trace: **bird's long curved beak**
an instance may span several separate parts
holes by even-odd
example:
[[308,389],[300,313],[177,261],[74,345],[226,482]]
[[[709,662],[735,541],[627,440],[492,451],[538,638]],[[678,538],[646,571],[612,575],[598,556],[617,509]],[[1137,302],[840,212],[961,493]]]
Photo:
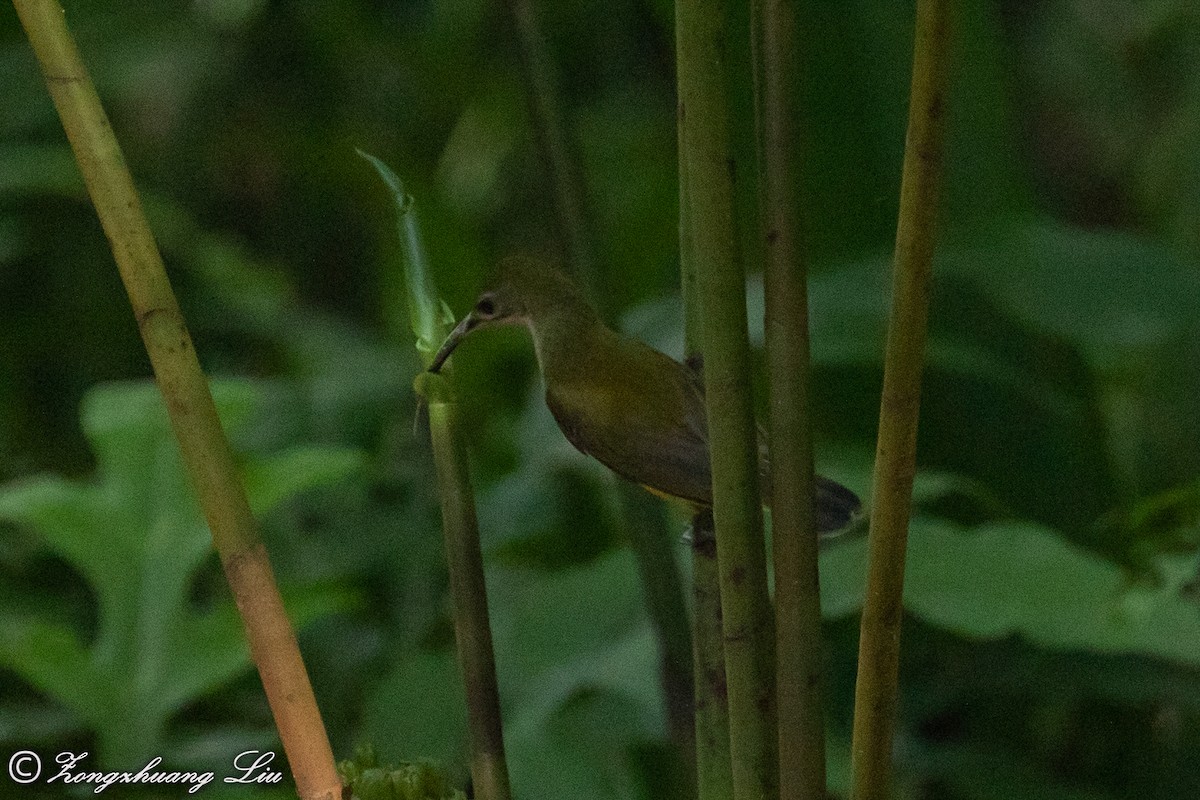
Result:
[[473,314],[468,313],[456,326],[446,338],[434,358],[427,371],[436,374],[441,370],[445,362],[464,337],[474,328],[477,322]]

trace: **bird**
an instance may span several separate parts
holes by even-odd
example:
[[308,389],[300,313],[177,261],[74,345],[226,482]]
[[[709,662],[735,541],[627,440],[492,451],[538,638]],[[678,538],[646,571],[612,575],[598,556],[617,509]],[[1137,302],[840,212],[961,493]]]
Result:
[[[560,269],[517,255],[501,261],[495,285],[479,295],[471,311],[458,322],[435,355],[427,371],[437,374],[463,339],[476,330],[506,325],[524,325],[530,333],[545,387],[545,401],[564,436],[579,451],[596,459],[616,474],[660,496],[686,501],[697,511],[711,508],[713,497],[707,416],[701,367],[676,360],[636,339],[624,336],[607,327],[579,289]],[[853,491],[819,474],[814,481],[814,518],[817,532],[828,535],[847,526],[858,515],[861,503]],[[770,467],[765,434],[758,428],[760,481],[765,498],[770,496]]]

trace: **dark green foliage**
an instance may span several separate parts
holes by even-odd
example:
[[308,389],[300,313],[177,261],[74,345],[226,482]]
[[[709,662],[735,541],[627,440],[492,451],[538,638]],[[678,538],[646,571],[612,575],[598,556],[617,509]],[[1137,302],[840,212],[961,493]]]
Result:
[[[87,588],[83,619],[60,608],[40,609],[28,593],[6,585],[8,599],[0,615],[0,663],[72,713],[79,726],[96,734],[100,758],[113,767],[132,768],[143,764],[166,747],[168,723],[190,704],[225,687],[252,666],[233,601],[196,587],[202,566],[212,570],[211,539],[185,477],[158,391],[149,383],[100,386],[85,397],[82,426],[98,457],[96,479],[85,482],[41,474],[0,489],[0,521],[15,524],[27,539],[16,546],[13,561],[33,565],[40,545],[62,562],[41,567],[83,579]],[[361,462],[359,453],[345,448],[297,447],[246,462],[243,473],[251,507],[261,515],[300,491],[348,476]],[[357,601],[350,588],[312,583],[294,587],[287,600],[297,625],[348,608]],[[225,424],[236,433],[261,406],[261,394],[251,383],[215,383],[213,392]]]
[[[921,800],[1182,798],[1200,795],[1195,560],[1200,470],[1200,245],[1196,232],[1200,19],[1185,0],[1092,11],[1086,2],[963,3],[919,449],[918,508],[902,663],[897,790]],[[299,640],[338,756],[371,739],[387,761],[434,759],[464,786],[466,749],[430,457],[410,386],[416,370],[398,276],[393,211],[357,146],[391,162],[418,200],[437,283],[454,313],[466,311],[498,258],[520,248],[555,253],[553,206],[527,122],[513,35],[499,4],[475,1],[375,3],[67,3],[68,13],[144,196],[204,367],[213,375],[249,377],[265,410],[236,435],[249,473],[290,451],[289,486],[314,487],[263,516],[264,539],[302,627]],[[514,793],[522,799],[666,797],[669,769],[655,646],[609,476],[564,442],[540,399],[527,336],[499,332],[474,338],[454,355],[476,478]],[[107,591],[35,522],[0,528],[0,652],[26,654],[0,666],[0,751],[81,749],[134,757],[155,743],[183,767],[218,764],[273,737],[260,686],[245,666],[225,587],[195,517],[168,525],[196,550],[173,552],[172,614],[211,631],[210,646],[155,645],[118,624],[145,609],[138,584]],[[0,477],[6,510],[21,491],[93,496],[114,475],[143,496],[171,443],[133,419],[112,448],[122,470],[86,439],[79,408],[94,384],[149,376],[135,324],[26,43],[11,12],[0,21]],[[868,497],[910,54],[911,5],[858,0],[803,7],[804,186],[810,236],[816,466]],[[676,356],[683,354],[677,285],[672,3],[539,3],[581,147],[601,262],[623,327]],[[848,538],[823,553],[832,784],[845,787],[863,545]],[[114,668],[85,667],[107,628],[124,632],[127,650],[171,655],[171,678],[148,695],[157,733],[100,734],[96,720],[121,730]],[[178,504],[125,500],[105,513],[182,520],[191,503],[178,475],[164,484]],[[147,529],[86,514],[111,550]],[[749,285],[751,332],[762,315],[761,288]],[[250,483],[278,497],[283,486],[263,472]],[[739,202],[752,209],[755,189],[744,175]],[[366,453],[363,469],[347,470],[348,452]]]
[[397,766],[380,766],[372,747],[367,746],[359,749],[354,759],[340,762],[338,768],[344,784],[351,790],[351,796],[357,800],[466,800],[466,795],[459,790],[451,788],[444,772],[431,762],[403,763]]

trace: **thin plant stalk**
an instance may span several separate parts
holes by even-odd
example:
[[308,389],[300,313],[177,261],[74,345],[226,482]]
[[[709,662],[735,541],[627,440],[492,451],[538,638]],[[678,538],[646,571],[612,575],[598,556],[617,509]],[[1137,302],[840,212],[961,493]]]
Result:
[[285,613],[266,552],[259,536],[205,377],[116,138],[66,25],[62,7],[53,0],[15,0],[14,4],[40,64],[91,197],[111,245],[181,451],[183,463],[198,496],[243,623],[300,797],[306,800],[333,800],[341,796],[341,786],[327,737],[291,625]]
[[721,608],[720,579],[711,510],[706,509],[694,515],[692,524],[694,625],[693,630],[695,701],[696,779],[698,800],[727,800],[733,797],[733,782],[730,748],[730,733],[724,643]]
[[[422,373],[416,387],[428,403],[432,449],[437,475],[450,586],[455,610],[455,635],[467,706],[471,749],[471,769],[475,794],[481,800],[511,800],[511,790],[505,753],[484,569],[466,447],[458,429],[457,408],[452,395],[452,372],[448,364],[438,375]],[[449,332],[448,320],[440,312],[413,203],[396,174],[379,159],[359,151],[372,164],[393,195],[402,250],[404,275],[410,318],[419,356],[425,368],[431,365],[437,346]]]
[[852,748],[852,799],[857,800],[885,800],[889,797],[893,732],[898,689],[898,668],[905,557],[915,463],[918,417],[942,161],[950,54],[950,0],[918,0],[908,127],[903,168],[894,261],[893,299],[887,341],[873,489],[867,586],[861,625]]
[[[724,642],[721,613],[720,580],[711,510],[696,512],[692,520],[694,716],[697,800],[726,800],[733,796],[732,772]],[[692,217],[695,213],[690,198],[688,171],[684,162],[687,119],[683,102],[679,100],[677,114],[681,296],[684,314],[685,357],[689,363],[698,363],[700,358],[701,314],[696,275],[697,254]],[[679,96],[683,96],[685,75],[696,75],[694,70],[685,66],[679,69]],[[691,55],[680,43],[677,59],[682,65]]]
[[555,205],[572,270],[583,284],[592,300],[605,300],[594,251],[591,228],[587,221],[586,189],[582,175],[582,167],[567,124],[564,120],[564,106],[552,54],[538,20],[535,0],[507,0],[516,27],[520,54],[526,78],[528,104],[538,144],[546,162],[555,198]]
[[433,452],[438,478],[450,582],[455,608],[455,632],[468,711],[471,743],[471,769],[475,794],[481,800],[510,800],[511,791],[505,755],[491,632],[489,624],[486,589],[473,495],[471,491],[466,449],[459,434],[456,403],[431,399],[428,407]]
[[622,482],[620,492],[624,522],[635,554],[646,607],[658,643],[660,679],[663,691],[668,730],[686,776],[684,782],[686,795],[691,796],[695,780],[695,756],[694,679],[692,657],[692,637],[682,582],[673,551],[679,538],[670,534],[662,501],[632,483]]
[[759,142],[760,235],[764,261],[765,327],[769,414],[776,629],[776,687],[779,724],[780,797],[802,800],[824,800],[826,789],[825,752],[822,693],[822,641],[817,539],[813,511],[813,467],[808,388],[810,357],[806,273],[795,189],[799,172],[796,167],[798,110],[795,41],[796,14],[793,0],[756,0],[752,7]]
[[677,5],[678,68],[682,126],[681,166],[687,171],[689,224],[699,297],[713,482],[713,504],[721,595],[729,711],[734,800],[772,798],[778,795],[777,732],[774,709],[773,616],[767,591],[765,553],[758,479],[757,429],[754,423],[744,273],[738,254],[733,193],[736,163],[730,145],[730,124],[725,69],[725,5],[719,0],[678,0]]

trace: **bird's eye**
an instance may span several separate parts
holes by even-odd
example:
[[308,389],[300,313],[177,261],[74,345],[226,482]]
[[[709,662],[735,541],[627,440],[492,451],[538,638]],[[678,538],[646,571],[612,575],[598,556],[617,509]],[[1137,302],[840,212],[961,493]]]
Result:
[[482,319],[492,319],[496,314],[495,300],[490,296],[485,296],[480,298],[476,305],[474,310],[476,316]]

